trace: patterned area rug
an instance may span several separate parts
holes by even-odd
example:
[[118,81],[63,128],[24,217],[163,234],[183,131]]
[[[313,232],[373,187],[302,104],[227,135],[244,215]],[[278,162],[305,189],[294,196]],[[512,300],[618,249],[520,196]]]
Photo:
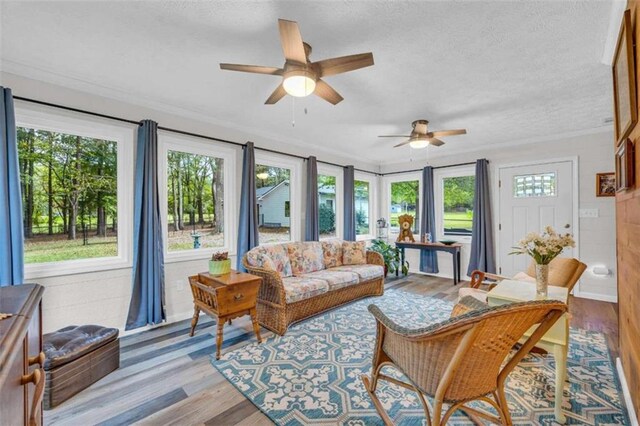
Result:
[[[274,422],[281,425],[383,425],[360,379],[361,373],[369,374],[375,335],[375,321],[367,309],[368,304],[375,303],[392,319],[416,328],[448,318],[452,303],[391,289],[382,297],[365,299],[315,317],[291,327],[285,336],[274,336],[261,345],[251,344],[223,355],[220,361],[211,360],[213,365],[250,400]],[[571,328],[568,365],[569,382],[565,387],[564,411],[570,424],[591,425],[628,424],[614,367],[609,356],[604,335]],[[553,413],[554,385],[554,361],[552,356],[528,355],[507,380],[507,395],[514,424],[522,425],[555,425]],[[381,381],[376,393],[397,425],[426,425],[421,405],[415,393],[398,386]],[[450,421],[451,426],[474,424],[462,412],[457,411]],[[391,368],[384,371],[393,376]]]

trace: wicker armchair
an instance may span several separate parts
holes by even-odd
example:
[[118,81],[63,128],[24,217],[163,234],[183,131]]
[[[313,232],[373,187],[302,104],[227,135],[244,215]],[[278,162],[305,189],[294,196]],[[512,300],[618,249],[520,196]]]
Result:
[[[504,385],[508,374],[567,309],[566,305],[557,301],[533,301],[490,308],[473,298],[467,296],[454,308],[453,315],[449,320],[420,329],[409,329],[393,322],[376,305],[370,305],[369,310],[377,320],[377,336],[371,378],[363,374],[362,380],[378,412],[387,426],[393,424],[375,393],[378,380],[385,380],[417,392],[423,406],[428,425],[433,426],[445,425],[455,410],[460,409],[476,420],[485,419],[498,424],[512,425],[504,390]],[[508,360],[504,362],[513,347],[528,329],[535,324],[540,324],[536,330]],[[464,404],[474,400],[484,401],[496,409],[498,418],[487,411],[468,407]],[[384,366],[393,366],[399,370],[409,379],[408,383],[380,373]],[[423,394],[433,397],[433,418]],[[443,413],[443,404],[448,404],[449,408]]]
[[[262,283],[257,298],[257,314],[260,325],[280,335],[284,335],[290,325],[325,311],[361,298],[372,296],[381,296],[384,292],[384,277],[377,277],[369,280],[365,280],[357,284],[335,290],[307,299],[287,304],[285,291],[281,275],[273,270],[252,266],[248,263],[246,255],[242,260],[243,265],[249,273],[262,277]],[[378,252],[366,251],[366,264],[384,266],[384,260]]]
[[[474,270],[471,275],[471,279],[469,287],[464,287],[459,290],[459,298],[461,299],[466,296],[471,296],[481,301],[487,302],[487,292],[480,287],[484,285],[488,287],[488,291],[492,288],[499,282],[506,279],[527,280],[535,281],[535,263],[531,262],[526,272],[521,272],[511,278],[477,270]],[[556,257],[549,265],[549,284],[554,286],[565,287],[571,292],[585,270],[587,265],[574,258],[562,258]],[[485,280],[493,280],[493,282],[485,282]]]

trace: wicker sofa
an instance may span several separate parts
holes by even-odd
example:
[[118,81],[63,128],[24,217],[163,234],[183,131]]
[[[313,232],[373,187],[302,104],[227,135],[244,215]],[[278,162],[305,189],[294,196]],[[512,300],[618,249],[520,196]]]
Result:
[[375,252],[365,250],[364,242],[356,243],[337,240],[318,242],[284,243],[262,245],[254,248],[244,255],[242,262],[247,271],[263,278],[257,301],[257,315],[260,324],[280,335],[284,335],[289,325],[348,302],[364,297],[382,295],[384,290],[384,264],[381,255]]

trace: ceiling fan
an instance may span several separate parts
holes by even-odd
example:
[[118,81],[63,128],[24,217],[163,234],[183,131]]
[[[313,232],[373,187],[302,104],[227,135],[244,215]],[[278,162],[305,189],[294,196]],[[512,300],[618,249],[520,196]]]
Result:
[[428,120],[421,119],[413,122],[412,124],[413,130],[410,135],[383,135],[378,137],[393,138],[407,138],[409,139],[394,146],[394,148],[409,144],[413,148],[418,149],[427,147],[428,145],[439,146],[443,145],[445,143],[437,137],[449,136],[466,134],[466,129],[444,130],[429,132],[428,129]]
[[314,93],[334,105],[342,101],[343,97],[321,78],[351,71],[374,65],[372,52],[327,59],[316,62],[308,61],[312,50],[311,46],[303,41],[297,22],[280,19],[278,21],[281,42],[285,59],[283,68],[249,65],[221,63],[219,67],[223,70],[237,71],[282,76],[283,81],[268,98],[264,104],[275,104],[287,94],[296,97],[303,97]]

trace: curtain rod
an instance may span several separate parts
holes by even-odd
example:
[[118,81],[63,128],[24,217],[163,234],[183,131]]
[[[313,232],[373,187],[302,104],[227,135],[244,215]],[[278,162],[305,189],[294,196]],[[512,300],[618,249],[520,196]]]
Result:
[[[431,167],[434,169],[441,169],[446,168],[463,166],[470,165],[474,165],[476,164],[475,160],[474,162],[469,162],[453,164],[441,166],[439,166]],[[423,168],[419,168],[421,169],[406,170],[384,173],[380,174],[383,176],[399,174],[417,172],[419,172],[423,170]]]
[[[114,116],[95,112],[67,106],[52,103],[33,99],[19,96],[13,96],[14,99],[17,100],[60,109],[89,115],[112,120],[135,125],[139,125],[141,122]],[[243,147],[247,144],[190,132],[161,126],[157,126],[159,130],[175,133],[223,143]],[[308,158],[303,156],[255,146],[254,148],[258,150],[269,152],[305,160]],[[346,166],[326,161],[317,160],[317,162],[342,168]],[[378,176],[383,176],[380,173],[356,168],[356,171],[372,174]]]

